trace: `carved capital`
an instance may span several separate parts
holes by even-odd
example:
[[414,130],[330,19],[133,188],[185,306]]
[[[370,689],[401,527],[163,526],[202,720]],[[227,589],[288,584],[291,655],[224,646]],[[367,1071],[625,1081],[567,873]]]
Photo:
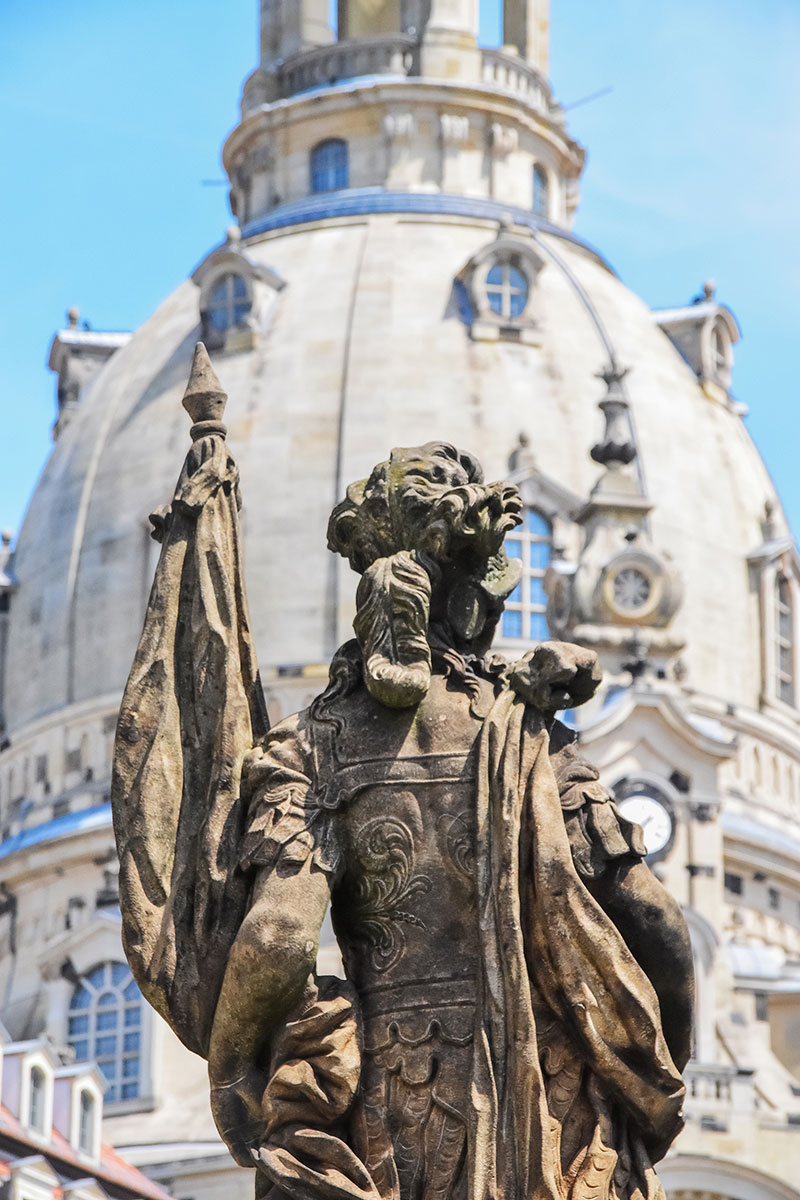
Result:
[[468,141],[469,131],[469,118],[463,115],[444,113],[440,115],[440,131],[442,140],[445,145],[460,145]]
[[518,149],[519,141],[518,129],[498,122],[493,122],[490,128],[490,143],[493,154],[499,157],[504,157]]
[[389,140],[395,142],[409,142],[416,133],[416,119],[411,111],[405,112],[386,113],[383,124],[384,131]]

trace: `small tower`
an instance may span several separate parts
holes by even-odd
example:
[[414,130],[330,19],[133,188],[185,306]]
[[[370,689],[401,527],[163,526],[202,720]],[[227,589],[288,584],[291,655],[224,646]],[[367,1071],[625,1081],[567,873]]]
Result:
[[338,0],[336,33],[330,28],[328,0],[260,0],[260,64],[245,83],[241,105],[242,121],[224,146],[223,162],[231,181],[231,206],[245,237],[268,228],[272,213],[325,193],[326,202],[316,202],[327,218],[356,203],[359,210],[415,211],[438,195],[451,199],[437,210],[455,212],[453,201],[487,202],[498,211],[532,213],[538,224],[570,227],[574,214],[585,152],[568,136],[564,116],[549,87],[549,0],[503,0],[503,46],[482,46],[479,41],[479,0]]
[[591,457],[604,468],[583,508],[575,516],[582,533],[582,546],[575,562],[558,560],[552,563],[544,583],[548,596],[548,623],[554,635],[595,648],[602,656],[605,670],[613,677],[627,671],[653,670],[664,678],[685,643],[672,624],[682,602],[682,580],[671,559],[652,544],[649,516],[654,506],[647,496],[638,462],[639,453],[624,383],[627,371],[613,362],[600,374],[607,392],[598,405],[606,423],[601,440],[591,448]]

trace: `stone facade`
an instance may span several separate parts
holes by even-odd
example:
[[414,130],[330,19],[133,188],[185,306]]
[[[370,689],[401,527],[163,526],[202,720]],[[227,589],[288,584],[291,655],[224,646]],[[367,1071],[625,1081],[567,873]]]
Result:
[[[158,548],[149,540],[147,514],[169,499],[187,441],[181,399],[196,338],[215,330],[214,365],[229,395],[229,439],[242,471],[245,560],[256,641],[272,719],[305,706],[323,685],[327,659],[350,632],[355,578],[324,549],[327,514],[348,480],[363,476],[390,447],[441,438],[476,449],[490,477],[511,474],[533,518],[520,544],[527,581],[498,646],[515,656],[549,628],[598,648],[606,673],[605,689],[581,717],[580,740],[624,802],[651,808],[667,837],[651,861],[682,903],[693,935],[700,985],[688,1128],[661,1172],[671,1196],[711,1193],[737,1200],[794,1196],[793,1167],[800,1154],[800,719],[800,562],[775,489],[743,423],[744,407],[731,393],[736,322],[708,287],[696,302],[655,314],[623,285],[599,253],[570,233],[584,153],[569,136],[546,79],[546,4],[508,2],[505,48],[479,49],[472,1],[341,4],[340,22],[353,37],[334,41],[317,5],[263,2],[261,65],[245,84],[241,121],[223,150],[239,226],[130,338],[69,328],[56,334],[51,359],[63,399],[56,443],[10,558],[0,557],[0,681],[4,718],[0,759],[0,982],[10,1031],[17,1040],[47,1032],[65,1045],[76,981],[100,962],[121,962],[108,802],[110,752],[117,708],[142,619]],[[226,1161],[206,1104],[205,1072],[152,1017],[136,1078],[137,1095],[106,1105],[106,1136],[183,1200],[252,1185]]]

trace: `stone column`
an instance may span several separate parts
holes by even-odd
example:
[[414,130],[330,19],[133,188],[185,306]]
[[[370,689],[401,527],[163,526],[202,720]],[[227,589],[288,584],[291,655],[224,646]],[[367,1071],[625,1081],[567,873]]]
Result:
[[427,77],[476,81],[480,79],[481,63],[478,41],[479,7],[478,0],[431,0],[430,11],[422,44],[421,65],[421,74]]
[[504,0],[503,11],[503,40],[506,45],[516,47],[518,54],[536,67],[546,78],[549,73],[549,16],[550,0]]
[[432,29],[447,30],[469,35],[476,40],[478,35],[479,7],[478,0],[431,0],[428,27]]
[[271,69],[277,61],[291,56],[311,47],[329,43],[333,37],[328,18],[328,0],[260,0],[260,18],[261,66],[267,70]]
[[388,34],[401,32],[401,0],[338,0],[338,40],[380,34]]

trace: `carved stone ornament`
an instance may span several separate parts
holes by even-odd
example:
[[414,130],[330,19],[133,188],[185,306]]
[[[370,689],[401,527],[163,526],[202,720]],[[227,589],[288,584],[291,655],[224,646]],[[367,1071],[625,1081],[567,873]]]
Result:
[[468,116],[443,112],[440,116],[440,127],[442,142],[446,145],[462,145],[468,141],[470,125]]
[[[394,451],[367,478],[352,484],[330,518],[328,542],[359,574],[355,637],[334,654],[328,687],[309,708],[268,730],[250,633],[239,546],[237,473],[221,422],[225,397],[200,344],[186,398],[193,440],[170,508],[153,518],[162,549],[139,646],[124,697],[115,748],[113,800],[125,948],[139,986],[187,1046],[208,1060],[214,1118],[236,1161],[256,1169],[257,1194],[319,1200],[652,1200],[664,1197],[653,1168],[681,1128],[682,1070],[689,1056],[693,982],[689,938],[678,908],[645,865],[642,832],[619,813],[555,713],[588,701],[601,679],[593,652],[551,641],[512,665],[488,652],[506,598],[518,583],[519,566],[505,557],[504,538],[521,520],[521,501],[514,485],[485,482],[476,458],[444,442]],[[315,974],[320,928],[329,904],[346,971],[346,980]]]
[[414,113],[410,111],[388,112],[384,118],[384,130],[389,140],[395,142],[408,142],[412,140],[416,132],[416,119]]
[[492,153],[499,157],[504,157],[518,149],[519,145],[519,133],[516,127],[511,126],[496,122],[491,125],[490,132],[490,141]]

